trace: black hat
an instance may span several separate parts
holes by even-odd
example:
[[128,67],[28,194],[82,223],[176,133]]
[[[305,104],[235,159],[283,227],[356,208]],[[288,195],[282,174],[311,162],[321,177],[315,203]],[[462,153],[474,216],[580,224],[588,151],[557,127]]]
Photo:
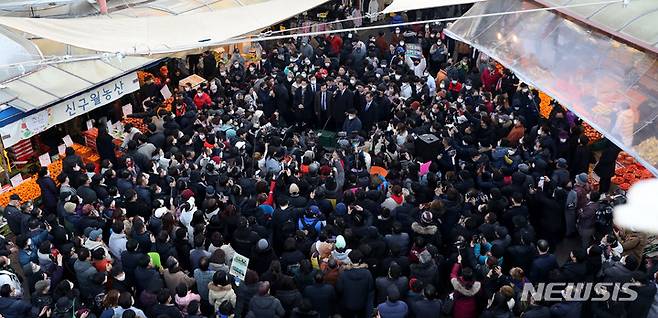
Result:
[[10,200],[16,200],[20,201],[21,199],[19,195],[17,194],[13,194],[10,196]]

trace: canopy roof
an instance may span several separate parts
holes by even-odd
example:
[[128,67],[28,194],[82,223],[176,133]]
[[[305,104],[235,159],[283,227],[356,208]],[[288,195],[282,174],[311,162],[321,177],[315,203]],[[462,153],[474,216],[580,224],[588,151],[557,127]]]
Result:
[[456,5],[472,3],[481,1],[485,0],[394,0],[392,4],[391,4],[382,11],[386,14],[388,13],[405,11],[437,7]]
[[[220,45],[224,41],[264,28],[322,4],[328,0],[274,0],[241,7],[229,8],[224,10],[161,16],[148,16],[139,18],[125,17],[94,17],[71,19],[37,19],[6,17],[0,17],[0,24],[40,37],[82,48],[103,52],[121,53],[128,55],[146,55],[178,52],[196,48]],[[187,13],[188,7],[182,5],[175,10]]]
[[[535,12],[458,20],[446,31],[449,36],[472,45],[514,71],[519,78],[545,92],[585,120],[616,144],[635,157],[658,176],[658,82],[658,62],[655,55],[619,41],[595,29],[572,21],[555,12],[539,11]],[[529,1],[509,0],[489,0],[474,5],[465,15],[475,15],[538,8],[537,4]],[[635,10],[634,6],[642,6],[645,1],[654,2],[654,0],[633,0],[628,7],[618,9],[618,15],[628,15],[624,10]]]
[[[625,5],[621,2],[597,5],[584,6],[561,9],[559,11],[569,16],[580,20],[584,22],[651,51],[658,53],[658,1],[654,0],[630,0],[629,5]],[[535,0],[538,2],[547,6],[554,6],[569,5],[593,2],[592,0]]]

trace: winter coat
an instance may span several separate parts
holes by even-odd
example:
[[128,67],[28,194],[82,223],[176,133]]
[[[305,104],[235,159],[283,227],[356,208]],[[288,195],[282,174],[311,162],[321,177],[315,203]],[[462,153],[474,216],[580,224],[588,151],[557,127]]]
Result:
[[374,292],[374,281],[370,272],[365,264],[354,264],[352,265],[346,266],[346,270],[339,276],[336,286],[336,289],[340,297],[341,304],[346,308],[352,310],[360,310],[364,308],[373,308]]
[[539,255],[533,260],[530,272],[528,277],[531,282],[546,282],[550,271],[557,268],[558,266],[555,256],[551,254],[542,254],[544,255]]
[[224,301],[229,301],[234,307],[236,304],[236,294],[233,289],[231,285],[222,286],[216,285],[210,282],[208,285],[209,294],[209,298],[208,298],[210,305],[214,306],[216,312]]
[[411,302],[410,307],[412,313],[417,317],[431,317],[436,315],[441,312],[442,305],[441,301],[437,299],[431,300],[425,298]]
[[208,300],[209,294],[208,284],[212,281],[215,271],[210,270],[204,271],[200,269],[196,269],[194,272],[194,277],[196,281],[197,285],[198,292],[203,300]]
[[623,250],[622,256],[633,255],[638,262],[642,260],[643,253],[644,249],[647,244],[647,238],[646,234],[638,232],[627,232],[622,242]]
[[19,299],[8,297],[0,297],[0,313],[3,317],[8,318],[17,318],[30,317],[32,307],[29,302]]
[[375,280],[376,292],[376,303],[380,304],[386,301],[387,296],[389,287],[394,286],[398,289],[400,295],[406,295],[408,287],[408,281],[407,277],[402,276],[395,279],[388,277],[379,277]]
[[285,311],[281,303],[278,299],[274,297],[269,295],[263,296],[255,296],[250,300],[249,305],[249,312],[246,318],[273,318],[282,317],[285,315]]
[[451,274],[451,284],[454,289],[453,315],[454,318],[472,318],[477,317],[477,302],[476,295],[481,291],[481,283],[477,281],[464,281],[462,278],[458,277],[458,273],[461,268],[461,264],[457,263],[453,265],[453,268]]
[[319,312],[321,318],[328,318],[334,311],[336,306],[334,306],[336,298],[335,290],[333,286],[329,284],[315,284],[308,286],[304,289],[303,294],[305,298],[309,299],[313,308]]
[[378,305],[377,309],[381,317],[386,318],[406,318],[408,311],[408,307],[406,303],[402,301],[398,300],[399,301],[393,302],[387,301]]

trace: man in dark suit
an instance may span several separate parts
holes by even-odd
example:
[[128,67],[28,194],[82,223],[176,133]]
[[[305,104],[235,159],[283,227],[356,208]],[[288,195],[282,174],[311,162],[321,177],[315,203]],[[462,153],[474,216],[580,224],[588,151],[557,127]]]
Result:
[[347,88],[347,83],[342,79],[338,81],[338,88],[334,94],[334,100],[332,112],[336,125],[336,130],[341,130],[343,122],[345,122],[346,115],[346,111],[353,108],[354,97],[354,93]]
[[332,112],[333,101],[333,97],[332,93],[328,91],[327,83],[323,81],[320,85],[319,89],[316,93],[314,100],[314,112],[317,119],[317,126],[321,128],[324,126]]
[[378,121],[378,106],[374,100],[374,94],[371,92],[367,92],[365,95],[365,104],[363,108],[360,112],[360,117],[363,127],[368,132],[372,126]]
[[274,91],[274,97],[276,108],[281,116],[287,120],[288,122],[289,118],[288,113],[289,113],[290,101],[290,96],[289,91],[285,83],[285,79],[282,75],[276,78],[276,85]]
[[310,90],[308,86],[307,79],[303,78],[299,86],[294,89],[293,96],[293,104],[292,109],[295,119],[295,123],[297,127],[305,127],[312,117],[313,97]]

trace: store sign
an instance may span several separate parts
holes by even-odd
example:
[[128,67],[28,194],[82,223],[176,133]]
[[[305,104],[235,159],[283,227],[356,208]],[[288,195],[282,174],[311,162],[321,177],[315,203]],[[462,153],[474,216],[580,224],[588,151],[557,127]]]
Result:
[[139,83],[136,71],[89,90],[82,94],[70,99],[66,100],[39,112],[0,128],[0,133],[2,136],[2,141],[5,147],[10,147],[22,140],[27,139],[54,126],[91,111],[97,108],[108,104],[118,99],[139,89]]

